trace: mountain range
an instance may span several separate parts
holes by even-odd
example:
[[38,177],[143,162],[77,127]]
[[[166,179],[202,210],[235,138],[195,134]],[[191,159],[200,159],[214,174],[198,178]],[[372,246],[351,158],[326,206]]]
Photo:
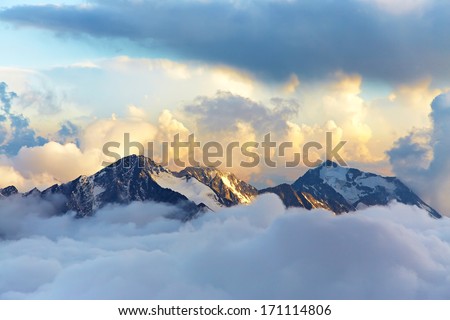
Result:
[[58,210],[62,214],[71,211],[76,212],[76,217],[92,216],[97,210],[109,204],[128,204],[135,201],[153,201],[179,205],[183,213],[176,217],[185,220],[191,219],[200,213],[219,210],[224,207],[251,203],[258,194],[269,193],[277,194],[287,207],[302,207],[308,209],[322,208],[340,214],[371,206],[379,205],[384,206],[393,201],[416,206],[425,210],[435,219],[442,216],[422,200],[396,177],[385,177],[351,168],[342,167],[331,161],[327,161],[315,168],[309,170],[292,184],[283,183],[277,186],[259,190],[238,178],[232,173],[208,167],[188,167],[179,172],[175,172],[157,164],[152,159],[142,156],[130,155],[90,176],[81,176],[70,182],[52,186],[42,192],[36,189],[21,194],[13,185],[0,190],[0,199],[8,197],[36,197],[44,199],[60,198]]

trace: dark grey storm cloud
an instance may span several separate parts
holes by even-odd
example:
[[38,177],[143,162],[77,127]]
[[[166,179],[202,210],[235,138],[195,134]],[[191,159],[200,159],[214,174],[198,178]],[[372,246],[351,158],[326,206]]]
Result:
[[256,74],[278,80],[287,78],[294,71],[302,77],[321,76],[340,69],[347,72],[357,72],[369,77],[395,81],[404,81],[427,75],[438,77],[448,74],[450,70],[450,38],[446,35],[450,22],[450,8],[443,1],[434,3],[426,7],[423,12],[411,12],[399,15],[380,10],[367,1],[348,0],[310,1],[304,0],[294,1],[154,1],[97,0],[84,7],[71,5],[15,6],[0,11],[0,19],[18,25],[24,25],[53,30],[59,34],[64,33],[75,35],[85,34],[95,37],[130,39],[148,48],[168,51],[177,56],[233,65],[250,70]]

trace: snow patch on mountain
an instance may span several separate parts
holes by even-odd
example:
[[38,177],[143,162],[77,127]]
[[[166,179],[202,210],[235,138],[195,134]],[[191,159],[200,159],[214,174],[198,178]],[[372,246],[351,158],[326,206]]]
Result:
[[197,205],[202,203],[209,207],[211,210],[216,211],[222,208],[223,206],[218,200],[217,196],[211,188],[203,184],[194,178],[188,177],[189,176],[181,177],[176,177],[171,173],[165,172],[161,172],[158,174],[152,174],[152,178],[162,187],[171,189],[179,193],[185,195],[189,199],[197,204]]
[[[385,206],[392,202],[414,205],[427,210],[432,216],[440,219],[441,215],[423,201],[411,190],[395,177],[385,177],[351,168],[344,168],[328,160],[318,167],[309,170],[292,184],[286,184],[260,190],[241,180],[231,173],[208,167],[188,167],[179,172],[173,172],[146,157],[133,155],[122,159],[91,176],[83,176],[64,184],[52,186],[42,192],[36,189],[23,194],[22,197],[33,197],[47,199],[57,196],[65,200],[60,203],[60,214],[75,210],[77,217],[90,216],[103,207],[110,204],[126,205],[135,202],[152,201],[177,205],[183,213],[178,214],[182,220],[186,221],[209,209],[215,211],[241,204],[250,204],[259,193],[275,193],[281,198],[286,207],[303,207],[307,209],[322,208],[339,214],[373,206]],[[0,199],[16,194],[18,190],[12,186],[0,190]]]
[[387,193],[391,194],[395,193],[396,186],[393,182],[389,182],[386,178],[369,173],[357,171],[355,169],[351,169],[338,166],[336,167],[332,167],[322,166],[320,169],[320,178],[337,192],[341,194],[350,204],[357,206],[362,197],[366,196],[378,188],[384,188]]
[[215,168],[207,167],[189,167],[176,174],[180,177],[185,176],[192,177],[209,187],[216,193],[221,204],[227,206],[231,206],[241,204],[249,204],[256,196],[258,192],[256,188],[245,182],[237,178],[233,173],[227,172],[223,172]]
[[220,178],[224,184],[226,186],[239,198],[241,203],[246,204],[247,204],[251,203],[252,199],[252,198],[247,195],[242,193],[238,190],[237,190],[235,185],[230,181],[230,179],[229,175],[221,175]]

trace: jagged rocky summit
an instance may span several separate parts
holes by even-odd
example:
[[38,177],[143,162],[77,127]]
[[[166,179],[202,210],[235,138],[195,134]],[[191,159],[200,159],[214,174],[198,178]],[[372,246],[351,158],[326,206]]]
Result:
[[[277,186],[260,190],[237,178],[234,174],[207,167],[188,167],[179,172],[174,172],[155,163],[152,159],[142,156],[130,155],[90,176],[81,176],[74,180],[60,185],[55,185],[41,192],[36,188],[20,196],[27,197],[35,197],[46,199],[58,197],[62,199],[59,209],[61,214],[74,210],[78,217],[90,216],[99,209],[109,204],[128,204],[135,201],[152,201],[178,205],[183,212],[176,217],[187,221],[199,213],[209,211],[216,211],[224,207],[251,203],[258,194],[276,193],[287,207],[302,207],[308,209],[322,208],[340,214],[375,205],[385,206],[394,201],[419,207],[427,211],[432,217],[441,218],[440,214],[428,205],[396,177],[385,177],[351,168],[342,167],[328,160],[316,168],[310,170],[291,184],[284,183]],[[13,185],[0,190],[0,199],[20,195]]]
[[337,214],[353,211],[374,205],[384,206],[393,201],[409,205],[413,205],[425,210],[432,216],[439,219],[441,215],[422,200],[409,188],[398,179],[394,177],[385,177],[375,174],[361,171],[357,169],[342,167],[331,161],[326,161],[321,165],[313,169],[309,170],[292,184],[282,184],[275,187],[267,188],[259,191],[259,193],[273,192],[279,196],[287,207],[303,207],[308,209],[319,208],[323,208],[332,211]]

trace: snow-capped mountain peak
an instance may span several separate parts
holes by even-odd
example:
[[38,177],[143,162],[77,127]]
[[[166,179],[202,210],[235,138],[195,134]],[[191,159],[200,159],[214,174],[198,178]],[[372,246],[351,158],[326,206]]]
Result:
[[18,194],[18,191],[16,187],[14,186],[9,186],[2,189],[1,187],[0,190],[0,198],[3,197],[8,197],[13,195]]
[[[330,160],[307,172],[290,185],[285,183],[277,186],[260,190],[241,180],[232,173],[208,167],[188,167],[179,172],[174,172],[156,163],[151,159],[143,156],[132,155],[124,158],[90,176],[81,176],[74,180],[60,185],[55,185],[41,192],[36,188],[21,195],[25,197],[51,197],[55,195],[62,196],[60,212],[75,211],[78,217],[92,215],[97,210],[108,204],[126,204],[136,201],[154,201],[175,204],[183,208],[177,218],[189,219],[201,212],[219,210],[223,207],[251,203],[258,193],[272,192],[278,195],[286,206],[303,207],[307,209],[322,208],[338,214],[376,205],[384,206],[394,201],[423,208],[432,216],[438,218],[442,216],[428,205],[398,179],[394,177],[386,177],[352,168],[342,167]],[[0,198],[5,198],[18,193],[17,189],[12,186],[0,190]]]
[[42,192],[42,196],[45,197],[55,194],[61,194],[67,198],[62,211],[76,211],[78,216],[92,215],[98,209],[108,204],[126,204],[136,201],[145,201],[152,200],[158,202],[163,202],[183,205],[189,215],[195,214],[198,208],[196,204],[190,200],[184,195],[171,189],[160,186],[153,177],[160,174],[170,174],[170,171],[163,167],[158,165],[151,159],[141,156],[132,155],[124,158],[103,169],[91,176],[81,176],[74,180],[61,185],[56,185]]
[[366,172],[353,168],[342,167],[332,161],[327,161],[318,167],[313,169],[308,170],[305,174],[292,184],[293,189],[299,192],[306,193],[310,193],[315,199],[327,204],[334,212],[339,213],[352,211],[369,206],[378,205],[386,205],[393,201],[411,205],[415,205],[428,211],[431,216],[436,217],[442,217],[439,213],[430,207],[411,190],[398,179],[394,177],[385,177],[372,173]]
[[60,212],[75,211],[79,217],[91,215],[97,210],[108,204],[126,204],[136,201],[150,201],[163,202],[182,206],[186,212],[186,217],[191,217],[197,213],[207,210],[217,211],[223,207],[241,203],[250,203],[252,195],[256,195],[256,189],[240,180],[230,173],[223,173],[218,170],[209,168],[187,168],[180,173],[174,172],[156,163],[151,159],[144,156],[131,155],[118,161],[90,176],[81,176],[74,180],[60,185],[55,185],[41,192],[36,189],[22,195],[26,197],[31,195],[45,198],[55,195],[63,195],[66,199]]
[[323,165],[320,167],[319,174],[320,179],[326,184],[332,187],[335,191],[340,193],[352,205],[357,206],[363,197],[377,189],[384,189],[387,195],[393,195],[397,187],[395,178],[388,177],[384,177],[371,173],[361,171],[357,169],[349,168],[345,168],[333,163],[333,166]]

